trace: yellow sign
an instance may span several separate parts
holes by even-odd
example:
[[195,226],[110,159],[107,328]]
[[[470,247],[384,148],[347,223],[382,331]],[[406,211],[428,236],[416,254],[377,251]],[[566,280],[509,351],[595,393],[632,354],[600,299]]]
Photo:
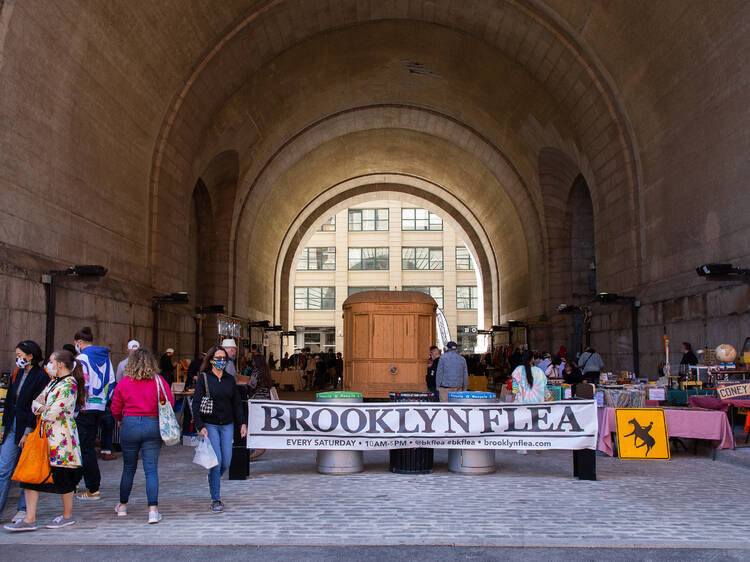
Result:
[[663,409],[655,408],[615,408],[617,446],[620,459],[629,459],[669,460],[670,456],[669,442],[666,425],[665,413]]

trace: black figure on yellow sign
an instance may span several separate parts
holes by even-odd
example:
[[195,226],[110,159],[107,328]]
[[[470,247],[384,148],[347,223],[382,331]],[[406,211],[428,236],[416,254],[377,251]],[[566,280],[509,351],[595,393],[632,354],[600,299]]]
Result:
[[[634,418],[628,422],[633,425],[633,431],[623,437],[634,436],[634,447],[639,448],[645,446],[647,447],[646,456],[647,456],[651,449],[655,444],[655,440],[649,433],[653,426],[653,420],[647,427],[642,427],[637,420]],[[639,446],[638,442],[639,438],[642,442]]]

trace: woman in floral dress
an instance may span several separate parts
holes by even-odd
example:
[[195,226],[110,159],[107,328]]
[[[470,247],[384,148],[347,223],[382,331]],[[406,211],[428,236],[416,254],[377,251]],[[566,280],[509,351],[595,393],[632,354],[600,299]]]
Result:
[[62,515],[56,517],[45,527],[55,529],[75,524],[72,512],[74,491],[81,477],[81,455],[75,417],[75,409],[83,406],[86,398],[85,383],[82,370],[69,351],[61,350],[53,353],[45,369],[53,378],[38,397],[32,403],[32,411],[41,418],[41,426],[47,438],[49,447],[49,459],[53,483],[36,484],[20,483],[25,492],[27,511],[26,518],[12,524],[6,525],[6,529],[15,532],[36,530],[38,526],[36,520],[36,510],[40,492],[56,493],[62,495],[63,511]]

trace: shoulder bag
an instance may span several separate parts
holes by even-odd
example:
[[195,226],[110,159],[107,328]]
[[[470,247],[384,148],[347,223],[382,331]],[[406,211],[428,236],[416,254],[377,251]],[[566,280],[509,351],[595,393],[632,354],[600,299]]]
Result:
[[161,376],[156,375],[158,409],[159,413],[159,427],[162,440],[168,446],[174,445],[180,442],[181,435],[180,428],[172,407],[167,397],[167,394],[164,388]]
[[23,447],[20,456],[17,466],[12,476],[12,480],[30,484],[38,484],[53,483],[50,463],[48,441],[46,435],[43,430],[44,425],[39,416],[37,422],[36,429],[29,434]]
[[201,414],[210,415],[213,413],[213,400],[210,394],[209,387],[207,380],[207,376],[205,372],[202,374],[204,382],[205,389],[205,393],[201,400],[199,410]]

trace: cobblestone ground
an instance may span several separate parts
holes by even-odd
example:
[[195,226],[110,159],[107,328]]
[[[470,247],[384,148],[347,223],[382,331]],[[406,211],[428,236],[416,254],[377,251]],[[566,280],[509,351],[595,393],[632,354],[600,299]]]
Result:
[[[429,475],[397,475],[387,471],[387,452],[366,452],[366,472],[345,476],[328,476],[317,474],[312,451],[270,451],[252,465],[252,476],[246,481],[222,481],[222,489],[227,509],[222,515],[210,514],[205,470],[191,463],[193,449],[180,446],[162,449],[160,508],[165,518],[159,525],[147,525],[144,474],[137,474],[127,518],[116,518],[113,508],[117,501],[121,460],[99,463],[103,470],[102,501],[75,503],[75,516],[80,522],[69,528],[12,535],[0,529],[0,544],[48,544],[233,545],[445,545],[506,546],[705,547],[750,548],[750,526],[741,509],[750,504],[749,471],[744,468],[693,456],[678,456],[669,462],[624,461],[598,456],[598,482],[573,480],[571,453],[556,451],[523,456],[510,452],[497,452],[497,474],[481,476],[461,476],[446,471],[447,451],[436,452],[436,471]],[[42,523],[61,513],[58,497],[43,494],[38,518]],[[14,485],[3,520],[11,517],[19,489]]]

